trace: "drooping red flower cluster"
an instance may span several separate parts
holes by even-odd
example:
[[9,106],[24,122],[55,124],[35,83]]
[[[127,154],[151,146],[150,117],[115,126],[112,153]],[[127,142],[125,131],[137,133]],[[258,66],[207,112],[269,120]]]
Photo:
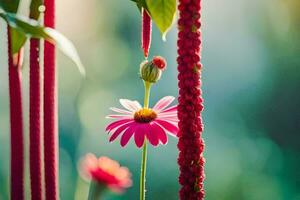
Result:
[[[30,87],[29,94],[30,92],[29,123],[29,147],[30,169],[30,180],[31,196],[31,200],[43,200],[42,179],[42,165],[41,154],[42,156],[41,147],[41,92],[40,61],[40,39],[34,38],[30,38],[30,71],[29,75]],[[35,9],[31,8],[29,14],[31,19],[38,20],[39,16]]]
[[144,57],[147,58],[148,56],[151,43],[152,27],[152,22],[151,18],[148,13],[145,9],[143,9],[142,14],[142,42],[142,48],[144,53]]
[[200,26],[201,26],[200,18],[201,2],[200,0],[180,0],[178,8],[179,12],[178,29],[179,29],[178,40],[178,59],[177,57],[179,76],[178,74],[179,98],[178,112],[179,124],[179,140],[178,147],[180,151],[178,161],[180,168],[179,182],[182,186],[179,194],[181,200],[200,200],[204,199],[204,191],[203,187],[204,173],[204,159],[203,154],[204,146],[204,142],[201,137],[203,129],[201,117],[201,112],[203,108],[200,85],[201,85],[200,76],[201,65],[200,62],[201,40]]
[[40,119],[41,115],[40,89],[40,65],[39,61],[40,43],[39,39],[32,38],[30,41],[30,118],[29,122],[30,132],[30,144],[29,148],[30,152],[29,157],[30,155],[30,174],[31,190],[31,194],[32,200],[42,200],[42,167],[41,162],[42,164],[41,157],[41,123]]
[[[57,82],[55,57],[55,46],[49,42],[45,41],[44,46],[44,71],[43,90],[44,94],[43,97],[44,103],[43,107],[44,115],[44,160],[45,182],[45,192],[46,200],[55,200],[59,199],[58,168],[58,132],[57,99]],[[44,3],[46,9],[44,15],[44,24],[46,27],[55,28],[55,0],[45,0]]]
[[25,175],[24,162],[24,145],[23,126],[23,122],[22,89],[22,74],[21,69],[23,58],[23,48],[16,54],[12,55],[12,46],[11,29],[8,25],[7,29],[8,39],[8,56],[9,90],[10,112],[10,149],[11,153],[10,164],[10,195],[11,193],[10,200],[22,200],[25,198],[24,189],[24,179]]

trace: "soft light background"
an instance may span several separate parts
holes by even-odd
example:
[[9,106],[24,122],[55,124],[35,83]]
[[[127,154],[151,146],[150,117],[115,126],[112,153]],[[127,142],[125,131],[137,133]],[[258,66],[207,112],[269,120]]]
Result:
[[[300,2],[296,0],[203,0],[203,72],[202,76],[205,107],[203,114],[205,129],[203,136],[206,142],[205,156],[207,161],[205,186],[207,193],[206,200],[300,200],[300,135],[300,97],[299,93],[300,79]],[[60,191],[62,200],[81,200],[86,198],[88,185],[78,177],[77,164],[82,155],[88,152],[93,152],[99,156],[106,155],[129,167],[133,174],[134,186],[122,196],[109,194],[103,199],[138,199],[138,187],[141,151],[131,143],[124,149],[117,143],[109,144],[104,128],[108,121],[105,117],[109,112],[108,107],[118,105],[118,98],[125,98],[142,100],[143,96],[142,82],[138,77],[138,67],[143,58],[140,48],[140,15],[133,3],[127,0],[90,0],[86,1],[74,0],[57,1],[57,29],[73,40],[87,69],[87,79],[83,80],[71,61],[58,52],[59,90],[60,172]],[[177,179],[178,175],[176,139],[171,138],[169,143],[166,147],[150,148],[147,177],[147,198],[157,200],[164,199],[173,200],[177,199],[178,184]],[[9,122],[5,26],[1,21],[0,32],[0,152],[0,200],[8,199],[9,161]],[[176,31],[175,26],[168,35],[167,42],[162,42],[159,33],[155,27],[150,55],[162,55],[168,59],[168,67],[161,80],[153,89],[152,103],[165,95],[177,95],[176,46]],[[23,70],[25,121],[25,136],[28,141],[28,53]],[[23,1],[21,13],[27,14],[26,1]],[[29,194],[29,180],[27,176],[26,181],[27,196]]]

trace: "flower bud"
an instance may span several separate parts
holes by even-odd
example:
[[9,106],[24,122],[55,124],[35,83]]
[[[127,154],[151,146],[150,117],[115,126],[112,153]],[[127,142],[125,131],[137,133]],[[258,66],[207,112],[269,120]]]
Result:
[[164,58],[160,56],[156,56],[150,61],[146,60],[141,63],[140,66],[140,72],[141,78],[145,81],[152,83],[155,83],[160,79],[162,72],[166,67],[166,62]]
[[162,72],[151,60],[150,62],[146,60],[140,64],[140,75],[143,80],[151,83],[155,83],[160,79]]

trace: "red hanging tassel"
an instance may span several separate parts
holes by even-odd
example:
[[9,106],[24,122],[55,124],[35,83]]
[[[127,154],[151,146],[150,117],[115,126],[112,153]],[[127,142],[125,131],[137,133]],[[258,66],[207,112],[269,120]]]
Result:
[[22,110],[21,77],[21,68],[23,57],[23,50],[22,48],[18,54],[12,55],[12,42],[10,32],[10,27],[8,27],[8,49],[9,77],[9,81],[10,119],[11,143],[11,164],[10,168],[11,200],[24,200],[24,154],[23,131],[23,114]]
[[[55,49],[54,45],[46,41],[45,40],[44,53],[44,155],[45,177],[46,200],[54,200],[58,199],[58,147],[57,106],[57,90],[56,81],[55,54]],[[55,28],[55,0],[45,0],[44,4],[46,8],[44,18],[44,25],[47,27]]]
[[181,200],[200,200],[204,199],[204,190],[203,186],[204,176],[204,157],[203,159],[204,142],[201,137],[203,127],[201,117],[201,112],[203,108],[200,86],[201,86],[200,77],[200,72],[201,66],[200,62],[201,40],[200,26],[201,26],[200,18],[201,0],[180,0],[178,8],[179,12],[179,16],[178,27],[179,31],[178,36],[178,69],[179,73],[178,77],[179,95],[178,115],[179,121],[179,140],[178,147],[180,152],[179,155],[178,162],[180,169],[179,183],[182,185],[179,195]]
[[40,74],[39,53],[40,43],[39,39],[31,39],[30,42],[30,148],[30,170],[31,192],[31,200],[41,200],[42,198],[41,170],[41,144],[40,121]]
[[143,48],[145,58],[149,57],[148,56],[151,43],[152,26],[152,22],[151,18],[148,13],[145,9],[142,9],[142,50]]

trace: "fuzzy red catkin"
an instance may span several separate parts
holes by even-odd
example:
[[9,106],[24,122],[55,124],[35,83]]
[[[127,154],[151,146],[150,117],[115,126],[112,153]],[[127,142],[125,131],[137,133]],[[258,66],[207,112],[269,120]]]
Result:
[[[44,51],[44,109],[44,157],[45,179],[45,186],[46,200],[57,200],[59,195],[58,192],[58,138],[57,105],[57,95],[55,59],[55,49],[54,45],[46,41],[45,40]],[[47,27],[55,28],[55,0],[45,0],[44,3],[46,9],[44,16],[44,25]]]
[[204,176],[204,163],[205,161],[203,156],[204,142],[201,136],[203,130],[203,126],[201,116],[201,112],[203,109],[203,100],[201,96],[201,87],[200,74],[201,66],[200,62],[201,40],[201,35],[200,28],[201,24],[200,20],[201,0],[179,0],[178,8],[179,12],[178,29],[179,29],[178,38],[178,59],[177,57],[179,75],[178,73],[179,99],[178,111],[179,125],[179,140],[178,144],[179,154],[178,162],[180,169],[179,183],[181,184],[181,188],[179,194],[181,200],[203,200],[205,194],[203,186]]
[[142,47],[144,54],[145,58],[148,58],[149,51],[151,43],[152,27],[152,22],[151,18],[148,13],[145,9],[142,9]]
[[30,145],[29,149],[30,153],[30,172],[31,194],[31,200],[41,200],[42,196],[41,163],[41,146],[40,115],[40,83],[40,70],[39,55],[40,39],[30,39],[30,118],[29,122],[30,132]]
[[9,89],[10,111],[10,119],[11,143],[10,174],[10,185],[11,200],[24,200],[24,152],[23,129],[23,123],[22,100],[22,96],[21,69],[23,53],[23,49],[19,50],[21,51],[12,57],[12,44],[9,25],[7,28],[8,37],[8,48],[9,80]]

